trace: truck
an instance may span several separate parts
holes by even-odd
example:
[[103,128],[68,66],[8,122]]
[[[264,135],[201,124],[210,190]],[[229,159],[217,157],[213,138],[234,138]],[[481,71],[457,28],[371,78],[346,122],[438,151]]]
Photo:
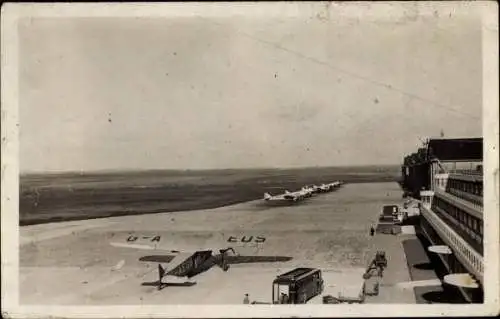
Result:
[[324,282],[322,278],[321,270],[316,268],[310,268],[300,267],[277,276],[273,282],[272,301],[273,304],[304,304],[311,299],[321,294],[324,288]]

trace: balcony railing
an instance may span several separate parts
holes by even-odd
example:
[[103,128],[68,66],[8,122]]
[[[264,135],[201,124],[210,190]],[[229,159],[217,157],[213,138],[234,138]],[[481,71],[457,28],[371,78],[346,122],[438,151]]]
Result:
[[459,190],[458,189],[450,188],[449,190],[448,188],[448,193],[467,201],[474,205],[478,205],[478,209],[483,207],[483,199],[482,197]]
[[462,180],[472,182],[482,182],[483,178],[483,174],[481,171],[467,170],[450,170],[452,171],[448,171],[449,177],[449,178],[454,179]]
[[480,235],[477,234],[465,226],[465,225],[454,218],[444,210],[441,208],[433,205],[432,209],[435,214],[439,217],[470,245],[474,249],[482,255],[483,255],[483,246],[482,242],[483,240]]
[[474,176],[483,176],[483,171],[481,170],[463,169],[453,169],[447,172],[451,174],[456,174]]
[[483,209],[482,205],[465,200],[457,196],[439,189],[436,189],[434,193],[448,202],[470,214],[470,215],[483,220]]
[[431,210],[423,206],[421,213],[441,237],[445,243],[451,247],[455,255],[478,280],[484,285],[483,281],[484,265],[482,256],[476,251],[461,237],[437,215]]

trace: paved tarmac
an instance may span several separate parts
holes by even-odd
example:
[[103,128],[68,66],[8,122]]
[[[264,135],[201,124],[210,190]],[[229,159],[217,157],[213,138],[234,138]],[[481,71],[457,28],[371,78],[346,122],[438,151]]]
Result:
[[[379,296],[366,298],[368,303],[415,303],[413,288],[396,284],[411,281],[402,242],[403,236],[383,235],[369,236],[370,226],[375,223],[383,205],[402,203],[400,187],[395,183],[347,184],[333,192],[318,195],[297,205],[280,207],[266,207],[260,200],[214,209],[194,211],[119,217],[20,227],[20,303],[35,305],[130,305],[153,304],[241,304],[245,293],[249,293],[251,301],[271,302],[272,281],[277,275],[298,266],[309,266],[322,268],[329,287],[347,287],[358,283],[361,275],[376,251],[381,249],[386,251],[389,264],[382,280]],[[169,286],[160,291],[151,283],[157,280],[156,263],[140,262],[139,258],[148,255],[162,255],[161,251],[148,251],[111,247],[110,241],[122,241],[131,233],[161,236],[162,246],[178,250],[207,247],[212,248],[225,248],[239,243],[228,243],[227,238],[232,237],[241,243],[238,253],[248,255],[293,257],[289,262],[233,264],[227,273],[216,267],[195,278],[196,284],[192,286]],[[265,242],[241,244],[243,236],[264,237]]]

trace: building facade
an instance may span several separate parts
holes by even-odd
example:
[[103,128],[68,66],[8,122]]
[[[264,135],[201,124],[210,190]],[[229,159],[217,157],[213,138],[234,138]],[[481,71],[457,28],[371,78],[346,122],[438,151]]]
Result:
[[403,176],[403,183],[409,187],[408,192],[413,194],[419,191],[421,217],[418,231],[424,239],[427,248],[441,267],[444,290],[463,298],[463,302],[483,302],[483,275],[484,271],[483,252],[483,185],[482,162],[482,139],[444,139],[430,140],[426,145],[426,156],[419,165],[427,168],[427,178],[415,177],[410,174]]

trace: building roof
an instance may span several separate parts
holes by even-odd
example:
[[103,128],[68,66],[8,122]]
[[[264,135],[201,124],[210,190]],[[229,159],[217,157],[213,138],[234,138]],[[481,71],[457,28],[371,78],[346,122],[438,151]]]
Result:
[[431,158],[436,158],[442,161],[482,161],[483,157],[483,138],[461,138],[457,139],[430,139],[428,145],[428,153]]

